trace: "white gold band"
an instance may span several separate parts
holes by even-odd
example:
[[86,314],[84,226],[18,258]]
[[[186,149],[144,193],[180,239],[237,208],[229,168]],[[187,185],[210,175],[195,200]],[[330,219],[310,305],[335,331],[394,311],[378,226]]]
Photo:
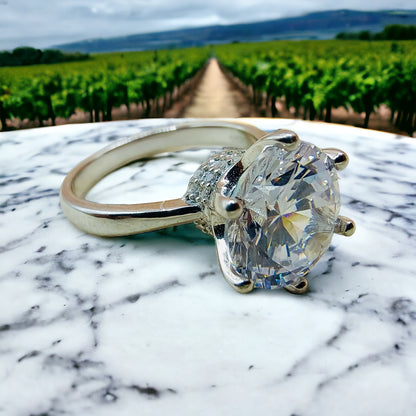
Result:
[[115,142],[84,160],[68,173],[61,186],[60,199],[62,210],[70,221],[78,228],[88,233],[101,236],[120,236],[140,233],[192,222],[201,217],[201,211],[198,207],[189,205],[181,198],[165,201],[135,204],[101,204],[86,200],[85,196],[93,186],[110,173],[132,162],[164,153],[196,148],[216,148],[225,146],[246,149],[266,133],[249,124],[226,121],[210,120],[200,120],[143,132],[125,139]]

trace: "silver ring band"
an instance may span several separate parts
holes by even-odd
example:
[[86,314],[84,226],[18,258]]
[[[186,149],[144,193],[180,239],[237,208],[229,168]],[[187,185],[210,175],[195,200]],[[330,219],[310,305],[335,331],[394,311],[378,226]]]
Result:
[[70,171],[63,181],[60,192],[60,199],[62,210],[69,220],[78,228],[88,233],[101,236],[118,236],[131,235],[196,221],[202,216],[201,209],[197,206],[188,204],[181,198],[171,200],[148,203],[130,204],[102,204],[86,200],[85,196],[99,181],[112,172],[128,164],[141,159],[147,158],[163,153],[198,148],[222,147],[226,146],[245,149],[264,136],[265,132],[249,124],[226,121],[210,120],[202,120],[146,131],[116,142],[97,152],[83,161]]

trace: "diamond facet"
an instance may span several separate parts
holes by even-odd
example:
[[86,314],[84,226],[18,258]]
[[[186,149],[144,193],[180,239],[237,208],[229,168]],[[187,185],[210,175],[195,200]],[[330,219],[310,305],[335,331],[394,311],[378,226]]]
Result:
[[302,142],[296,150],[289,151],[277,145],[266,146],[260,154],[243,173],[235,187],[226,192],[226,196],[243,201],[244,208],[240,218],[226,221],[224,236],[228,253],[229,263],[235,273],[254,282],[255,287],[271,289],[296,284],[312,267],[329,247],[339,211],[340,201],[337,177],[333,164],[324,152],[310,143]]

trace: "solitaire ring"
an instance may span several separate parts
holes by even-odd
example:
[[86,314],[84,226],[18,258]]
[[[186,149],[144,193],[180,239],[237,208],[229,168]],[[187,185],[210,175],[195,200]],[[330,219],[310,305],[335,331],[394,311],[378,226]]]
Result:
[[[294,132],[282,129],[267,133],[253,126],[240,122],[204,120],[185,123],[143,132],[131,137],[117,141],[87,158],[69,172],[61,186],[60,199],[63,212],[74,225],[85,232],[100,236],[120,236],[137,234],[192,222],[203,231],[215,239],[220,267],[227,282],[240,293],[247,293],[256,288],[272,289],[283,288],[293,293],[305,293],[308,288],[307,274],[329,247],[334,233],[349,236],[355,232],[355,223],[350,219],[339,215],[340,199],[337,171],[344,169],[348,163],[348,156],[341,150],[329,148],[321,149],[299,138]],[[178,199],[148,203],[130,204],[102,204],[90,201],[85,198],[90,189],[108,174],[132,162],[166,153],[198,148],[219,148],[192,175],[185,195]]]

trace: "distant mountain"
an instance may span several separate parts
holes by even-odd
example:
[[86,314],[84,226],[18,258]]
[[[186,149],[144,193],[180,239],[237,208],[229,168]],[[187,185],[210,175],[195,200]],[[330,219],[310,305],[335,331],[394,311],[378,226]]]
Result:
[[279,19],[254,23],[212,26],[153,33],[139,34],[113,38],[85,40],[78,42],[57,45],[53,46],[64,51],[99,52],[145,50],[177,48],[223,43],[261,41],[281,39],[330,39],[340,32],[367,30],[374,32],[379,32],[388,24],[416,24],[416,10],[396,10],[371,12],[348,10],[337,10],[312,13],[297,17]]

